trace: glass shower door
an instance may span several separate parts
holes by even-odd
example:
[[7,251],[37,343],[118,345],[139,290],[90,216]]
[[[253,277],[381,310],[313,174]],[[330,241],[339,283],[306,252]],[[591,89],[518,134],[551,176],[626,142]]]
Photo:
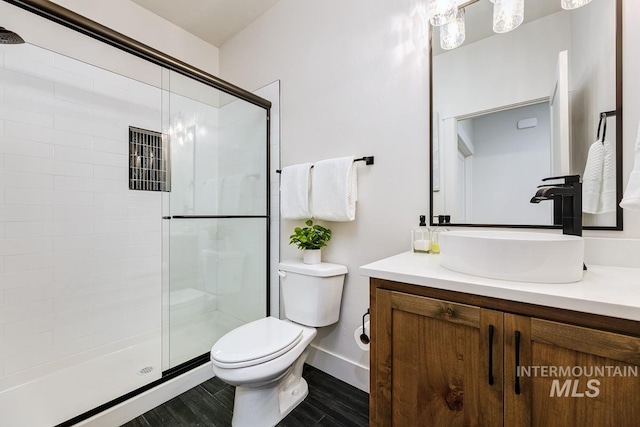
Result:
[[234,327],[267,316],[267,259],[268,237],[267,170],[268,150],[266,110],[173,72],[169,72],[169,90],[164,92],[165,110],[165,132],[169,136],[171,151],[171,189],[164,207],[165,246],[168,250],[169,265],[165,265],[166,282],[164,296],[164,323],[168,328],[165,336],[163,369],[170,369],[207,353],[215,341]]

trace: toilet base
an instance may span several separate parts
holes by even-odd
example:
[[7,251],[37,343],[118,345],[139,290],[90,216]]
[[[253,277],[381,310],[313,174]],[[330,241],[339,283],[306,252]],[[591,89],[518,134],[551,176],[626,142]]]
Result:
[[284,418],[305,399],[309,392],[307,381],[302,376],[302,369],[308,353],[307,348],[294,364],[291,370],[280,380],[266,386],[258,387],[249,387],[237,386],[235,392],[234,406],[232,422],[232,427],[273,427]]

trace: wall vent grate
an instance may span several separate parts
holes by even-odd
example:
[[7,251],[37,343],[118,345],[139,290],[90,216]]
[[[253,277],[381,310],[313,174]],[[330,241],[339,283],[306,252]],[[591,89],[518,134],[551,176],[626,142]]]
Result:
[[170,181],[169,177],[166,140],[161,133],[129,126],[129,188],[133,190],[156,191],[170,191]]

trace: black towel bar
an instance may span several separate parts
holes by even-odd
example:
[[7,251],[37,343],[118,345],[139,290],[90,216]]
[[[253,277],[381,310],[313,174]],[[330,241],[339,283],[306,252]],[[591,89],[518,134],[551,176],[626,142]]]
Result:
[[[374,163],[374,156],[365,156],[360,158],[354,159],[354,162],[364,161],[366,165],[373,165]],[[281,173],[281,170],[276,170],[276,173]],[[313,168],[313,165],[310,167]]]

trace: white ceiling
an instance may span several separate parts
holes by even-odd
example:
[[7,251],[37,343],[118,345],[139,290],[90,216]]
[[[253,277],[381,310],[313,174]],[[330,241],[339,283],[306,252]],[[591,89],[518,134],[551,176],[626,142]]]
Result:
[[[225,42],[250,24],[276,4],[280,0],[131,0],[134,2],[202,39],[218,47],[222,46]],[[469,44],[487,37],[494,35],[491,25],[493,10],[493,4],[488,0],[474,0],[471,5],[466,7],[466,37],[465,44]],[[560,6],[560,0],[530,0],[525,3],[525,23],[562,10]],[[439,38],[438,29],[434,28],[433,34],[434,42],[434,56],[443,53],[439,45]],[[458,0],[460,4],[468,3],[468,0]]]
[[277,3],[280,0],[148,0],[131,0],[134,2],[215,46],[219,47],[236,34],[253,22],[260,16]]

